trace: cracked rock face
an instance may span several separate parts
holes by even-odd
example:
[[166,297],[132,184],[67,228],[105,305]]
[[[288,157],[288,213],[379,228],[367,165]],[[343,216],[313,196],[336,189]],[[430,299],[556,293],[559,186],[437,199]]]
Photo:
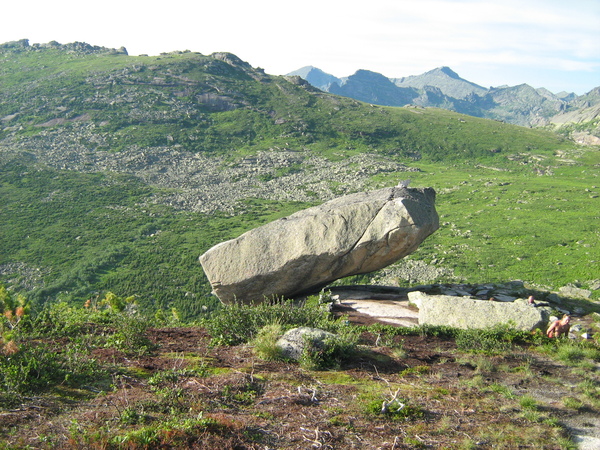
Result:
[[289,297],[318,290],[335,280],[353,275],[367,273],[384,268],[416,250],[422,241],[438,229],[439,221],[435,206],[435,191],[430,188],[421,189],[392,187],[340,197],[315,207],[309,208],[247,232],[235,239],[218,244],[199,257],[200,261],[216,296],[224,303],[261,301],[275,297]]

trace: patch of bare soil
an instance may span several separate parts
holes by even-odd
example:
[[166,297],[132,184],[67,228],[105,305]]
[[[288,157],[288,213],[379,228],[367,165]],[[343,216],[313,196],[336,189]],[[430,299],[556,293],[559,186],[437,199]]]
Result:
[[[92,448],[305,449],[511,448],[564,449],[572,429],[577,428],[579,435],[598,436],[598,412],[580,399],[582,375],[548,358],[521,348],[506,356],[491,358],[461,354],[452,340],[428,336],[395,336],[392,341],[374,333],[363,333],[360,342],[363,351],[334,371],[308,371],[295,363],[267,361],[256,358],[250,346],[212,347],[206,330],[200,328],[162,328],[149,330],[148,336],[158,346],[156,352],[148,356],[133,357],[111,349],[93,349],[93,358],[112,369],[106,381],[76,389],[64,389],[27,398],[20,404],[0,412],[0,448],[87,449]],[[356,324],[370,324],[378,320],[349,309],[341,310]],[[535,405],[523,406],[520,400],[527,394],[535,399]],[[382,413],[384,402],[400,411]]]

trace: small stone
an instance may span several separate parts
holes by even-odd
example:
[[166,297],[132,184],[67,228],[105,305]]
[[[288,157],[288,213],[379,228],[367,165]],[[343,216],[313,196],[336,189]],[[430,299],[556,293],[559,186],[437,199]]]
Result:
[[497,300],[495,301],[504,302],[514,302],[516,299],[517,298],[512,296],[501,294],[497,294],[493,297]]

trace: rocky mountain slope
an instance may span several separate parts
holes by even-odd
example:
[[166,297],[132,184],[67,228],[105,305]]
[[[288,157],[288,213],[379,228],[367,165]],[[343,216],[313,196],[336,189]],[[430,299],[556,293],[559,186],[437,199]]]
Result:
[[[55,42],[31,45],[25,40],[0,45],[0,90],[0,159],[5,161],[26,152],[36,161],[57,169],[91,173],[109,171],[134,175],[154,186],[171,189],[164,197],[169,205],[200,212],[232,211],[236,202],[248,196],[296,201],[325,200],[346,192],[350,184],[359,190],[364,179],[376,174],[412,170],[407,161],[460,157],[456,150],[487,156],[503,148],[509,152],[562,145],[555,135],[533,133],[505,125],[483,121],[464,123],[453,134],[431,132],[432,122],[438,128],[453,127],[458,118],[431,111],[377,110],[351,100],[318,91],[299,78],[271,76],[230,54],[220,53],[208,56],[189,52],[175,52],[154,57],[129,57],[125,49],[109,49],[83,43],[59,44]],[[340,185],[333,191],[327,179],[332,173]],[[358,176],[350,168],[361,167]],[[388,88],[397,89],[389,80]],[[209,188],[219,184],[219,190]]]
[[565,93],[554,94],[543,88],[536,89],[528,85],[506,86],[485,88],[462,78],[448,67],[440,67],[419,75],[400,78],[388,78],[380,74],[361,69],[349,77],[337,78],[325,73],[319,69],[307,66],[289,74],[300,76],[319,89],[379,105],[396,106],[404,106],[410,104],[443,108],[474,116],[504,121],[523,126],[547,126],[561,128],[566,132],[572,132],[567,128],[575,123],[580,131],[600,138],[597,116],[582,109],[597,108],[600,104],[597,92],[597,88],[582,96]]

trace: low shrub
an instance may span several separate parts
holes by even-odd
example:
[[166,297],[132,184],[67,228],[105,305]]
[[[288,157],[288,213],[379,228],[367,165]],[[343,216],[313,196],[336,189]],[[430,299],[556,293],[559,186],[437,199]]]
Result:
[[376,398],[365,403],[364,412],[369,416],[383,417],[398,421],[412,420],[421,418],[425,415],[423,409],[417,405],[413,405],[409,401],[401,399],[394,399],[393,401],[387,402],[380,398]]
[[204,433],[220,431],[223,427],[217,420],[210,418],[205,418],[201,415],[195,419],[179,419],[175,418],[168,421],[144,426],[126,433],[113,435],[110,439],[110,444],[119,448],[182,448]]
[[59,384],[76,385],[82,382],[98,380],[107,374],[94,359],[89,357],[88,350],[76,344],[68,344],[59,351],[44,344],[26,342],[21,344],[15,352],[0,359],[0,390],[13,394],[25,394],[47,389]]
[[567,341],[554,340],[553,344],[555,344],[557,348],[549,350],[553,357],[571,366],[575,366],[588,365],[587,361],[590,360],[594,363],[600,362],[600,348],[593,342],[582,341],[574,342],[569,340]]
[[479,352],[487,354],[493,354],[502,353],[510,350],[515,344],[520,343],[531,342],[533,334],[516,329],[509,324],[501,324],[493,327],[482,329],[465,329],[457,330],[456,335],[456,345],[459,350],[473,352]]
[[276,344],[279,337],[283,334],[283,330],[281,324],[270,324],[260,329],[252,344],[254,347],[254,353],[263,360],[276,360],[281,358],[281,349]]
[[345,336],[337,335],[327,338],[322,341],[313,340],[309,336],[305,337],[305,345],[299,360],[300,365],[308,370],[321,370],[339,368],[342,362],[351,358],[356,352],[356,347],[357,335],[346,334]]
[[107,345],[118,349],[128,354],[137,355],[142,355],[150,353],[156,349],[156,345],[150,341],[146,334],[146,331],[150,324],[148,318],[136,313],[129,314],[127,313],[115,315],[113,323],[115,331],[107,340]]
[[259,330],[268,325],[277,324],[281,326],[284,331],[295,327],[304,326],[314,327],[333,332],[340,330],[347,326],[343,319],[334,319],[333,315],[317,306],[318,302],[308,302],[300,304],[291,300],[286,300],[278,303],[266,302],[248,305],[239,303],[224,306],[213,313],[211,317],[202,321],[202,325],[206,327],[213,339],[213,344],[220,345],[236,345],[249,342],[258,335]]

